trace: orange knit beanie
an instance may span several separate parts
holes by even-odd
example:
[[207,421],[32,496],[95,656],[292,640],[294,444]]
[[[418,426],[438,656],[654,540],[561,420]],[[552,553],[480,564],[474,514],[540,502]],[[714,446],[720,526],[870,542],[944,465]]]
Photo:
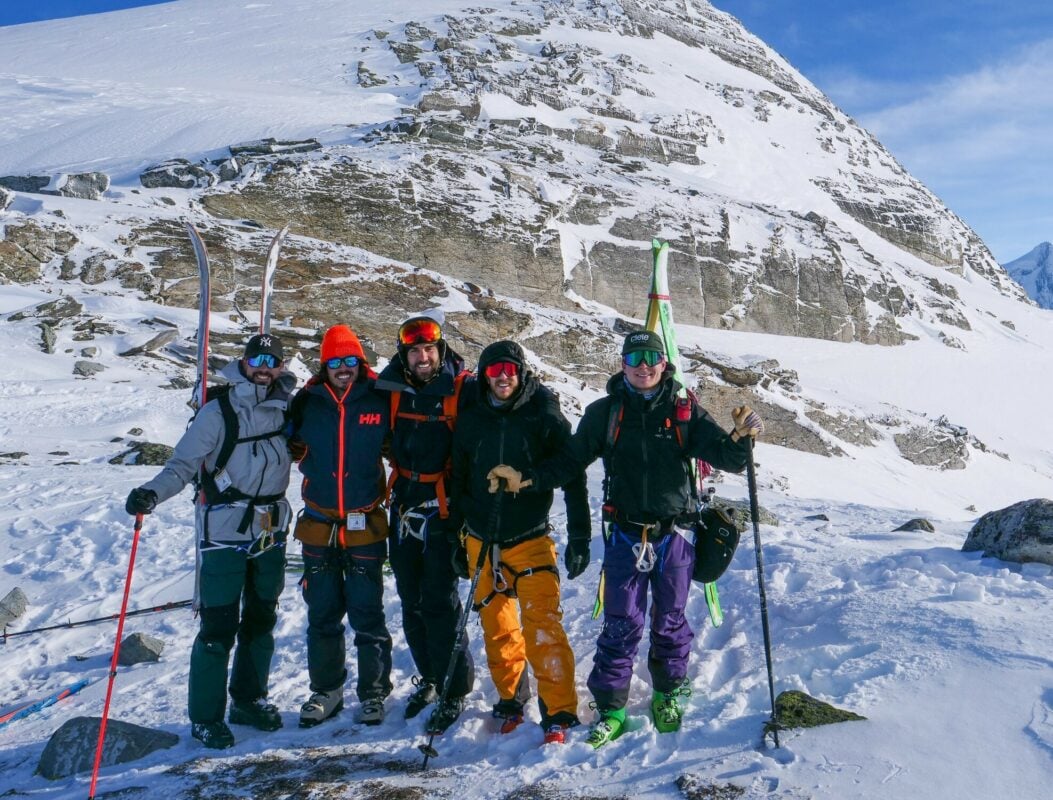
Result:
[[324,335],[321,345],[321,359],[323,363],[329,359],[343,357],[352,355],[357,356],[364,362],[368,362],[361,344],[357,336],[347,325],[339,324],[328,329]]

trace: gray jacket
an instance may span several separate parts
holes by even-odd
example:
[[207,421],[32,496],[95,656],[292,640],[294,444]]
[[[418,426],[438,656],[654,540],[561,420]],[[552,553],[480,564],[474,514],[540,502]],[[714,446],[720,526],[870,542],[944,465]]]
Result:
[[[173,454],[159,473],[142,487],[156,492],[159,502],[169,499],[183,490],[203,466],[210,471],[215,468],[225,431],[219,403],[206,403],[176,446]],[[250,497],[284,495],[289,483],[291,462],[285,435],[238,445],[234,448],[224,470],[232,486]],[[229,396],[239,422],[239,438],[269,433],[282,428],[285,422],[285,412],[297,379],[292,373],[283,372],[268,395],[268,388],[251,383],[241,374],[238,361],[233,361],[220,372],[232,385]],[[291,517],[289,505],[284,498],[273,503],[257,507],[250,525],[243,525],[249,500],[210,506],[197,503],[196,525],[199,538],[215,542],[239,544],[252,541],[262,533],[286,531]]]

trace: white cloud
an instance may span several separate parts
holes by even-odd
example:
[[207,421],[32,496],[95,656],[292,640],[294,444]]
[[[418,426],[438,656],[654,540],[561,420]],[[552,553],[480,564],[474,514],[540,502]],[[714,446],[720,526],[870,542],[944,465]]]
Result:
[[[1048,144],[1053,126],[1053,38],[1022,49],[1013,57],[966,74],[950,77],[928,86],[916,87],[912,99],[901,99],[906,87],[900,86],[892,91],[893,103],[878,107],[870,94],[872,112],[861,115],[860,122],[874,133],[916,177],[923,181],[974,227],[1003,262],[1022,254],[1041,241],[1053,238],[1049,209],[1053,206],[1053,151]],[[855,87],[858,96],[881,87],[864,83]],[[831,88],[831,96],[839,97],[838,88]],[[851,82],[842,88],[852,90]]]

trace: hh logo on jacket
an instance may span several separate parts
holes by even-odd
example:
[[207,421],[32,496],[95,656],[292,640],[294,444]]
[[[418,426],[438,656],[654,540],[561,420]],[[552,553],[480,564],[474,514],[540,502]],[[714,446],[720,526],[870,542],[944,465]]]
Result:
[[382,415],[379,413],[364,413],[359,415],[359,425],[379,425],[382,421]]

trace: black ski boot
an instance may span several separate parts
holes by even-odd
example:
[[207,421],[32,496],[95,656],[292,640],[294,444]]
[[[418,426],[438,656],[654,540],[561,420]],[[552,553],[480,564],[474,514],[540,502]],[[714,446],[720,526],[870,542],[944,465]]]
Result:
[[263,697],[249,702],[234,701],[231,706],[228,717],[230,724],[247,725],[262,731],[274,731],[280,729],[283,724],[281,717],[275,705],[266,703]]
[[433,711],[428,720],[425,733],[438,735],[445,732],[458,718],[465,708],[465,697],[449,698],[449,697],[439,703]]
[[192,723],[191,732],[192,737],[201,741],[204,746],[211,749],[225,749],[233,746],[235,742],[234,736],[227,725],[221,721],[206,723]]
[[499,729],[501,734],[508,734],[515,730],[524,720],[524,705],[515,699],[508,700],[502,699],[492,707],[492,717],[499,721]]
[[413,685],[418,687],[410,696],[405,709],[404,717],[407,719],[413,718],[420,714],[426,707],[438,699],[438,695],[434,683],[430,682],[425,679],[414,676],[412,680]]

